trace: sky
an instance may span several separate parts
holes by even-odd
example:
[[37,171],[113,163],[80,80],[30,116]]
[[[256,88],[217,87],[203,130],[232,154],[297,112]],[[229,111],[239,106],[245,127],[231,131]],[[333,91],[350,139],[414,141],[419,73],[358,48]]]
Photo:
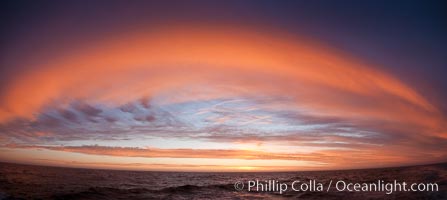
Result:
[[177,171],[287,171],[368,168],[443,162],[447,161],[447,93],[447,67],[447,11],[446,1],[182,1],[96,1],[2,1],[0,27],[0,161],[57,166],[136,170]]

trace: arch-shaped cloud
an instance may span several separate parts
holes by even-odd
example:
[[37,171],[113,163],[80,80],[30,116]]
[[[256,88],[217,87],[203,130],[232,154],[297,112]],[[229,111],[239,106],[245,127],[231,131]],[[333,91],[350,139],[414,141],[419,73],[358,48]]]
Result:
[[[293,37],[280,32],[262,33],[254,31],[226,27],[214,29],[198,26],[193,28],[177,27],[143,31],[98,42],[87,48],[74,50],[70,56],[41,61],[27,71],[12,79],[0,97],[1,101],[0,118],[4,135],[3,140],[17,142],[17,132],[49,132],[55,140],[67,140],[59,134],[74,136],[86,132],[90,133],[81,139],[102,136],[111,137],[115,131],[120,134],[164,132],[166,137],[182,137],[220,142],[261,142],[265,143],[286,142],[299,146],[325,146],[349,148],[368,151],[375,148],[367,145],[385,145],[387,150],[395,150],[407,144],[414,148],[407,151],[420,150],[420,144],[432,144],[436,138],[441,141],[438,147],[428,151],[437,155],[432,159],[439,159],[441,146],[445,146],[445,123],[442,114],[431,104],[409,86],[372,66],[353,57],[304,38]],[[105,129],[115,123],[117,129]],[[24,125],[17,121],[27,121]],[[404,158],[408,153],[401,153]],[[412,157],[415,162],[421,161]]]

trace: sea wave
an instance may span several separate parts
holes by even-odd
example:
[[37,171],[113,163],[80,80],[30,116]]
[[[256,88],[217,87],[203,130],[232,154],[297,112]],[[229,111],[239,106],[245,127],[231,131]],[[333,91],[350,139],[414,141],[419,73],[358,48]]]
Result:
[[[337,171],[305,172],[249,173],[214,173],[158,172],[141,172],[83,169],[61,168],[0,163],[0,200],[7,199],[66,199],[70,200],[79,199],[110,199],[114,200],[129,199],[248,199],[279,199],[290,198],[313,199],[447,199],[447,163],[442,164],[410,167]],[[299,179],[305,182],[314,179],[325,182],[331,180],[343,180],[359,182],[373,182],[379,179],[389,181],[394,179],[410,182],[436,182],[439,186],[439,192],[397,192],[389,195],[382,192],[319,192],[305,191],[301,192],[287,191],[281,194],[277,192],[256,192],[244,190],[240,192],[234,188],[234,182],[239,181],[255,180],[253,179],[268,180],[278,180],[284,182],[288,182]]]

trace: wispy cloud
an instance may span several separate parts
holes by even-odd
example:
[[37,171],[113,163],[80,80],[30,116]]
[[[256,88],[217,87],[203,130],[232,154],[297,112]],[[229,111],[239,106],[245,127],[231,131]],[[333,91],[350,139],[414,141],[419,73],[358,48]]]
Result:
[[[420,163],[426,162],[429,160],[426,156],[435,156],[439,159],[447,159],[440,151],[435,154],[428,152],[421,152],[415,153],[411,152],[407,152],[403,155],[392,153],[400,149],[404,150],[411,149],[403,146],[398,148],[388,147],[384,147],[372,149],[344,149],[322,150],[315,152],[308,153],[284,152],[271,152],[256,150],[224,149],[171,149],[149,148],[120,147],[102,146],[95,145],[87,146],[54,146],[32,145],[9,144],[2,147],[13,149],[43,149],[55,151],[78,153],[92,155],[124,157],[159,158],[201,158],[224,159],[264,160],[292,160],[309,162],[322,165],[327,168],[335,168],[350,165],[350,167],[367,167],[374,162],[381,162],[381,165],[390,166],[404,163],[408,164],[413,162]],[[444,142],[443,146],[447,146],[447,142]]]

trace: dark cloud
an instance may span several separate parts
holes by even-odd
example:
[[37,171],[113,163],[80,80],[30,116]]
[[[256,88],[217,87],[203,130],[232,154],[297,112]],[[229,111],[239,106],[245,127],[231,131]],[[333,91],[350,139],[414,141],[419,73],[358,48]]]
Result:
[[150,116],[146,116],[145,120],[149,122],[155,121],[156,120],[155,116],[154,116],[148,115]]
[[73,121],[73,122],[77,120],[77,117],[75,113],[67,109],[61,109],[59,112],[61,116],[65,118],[65,119],[69,121]]
[[[168,135],[165,133],[172,133],[170,137],[175,137],[179,131],[186,134],[192,130],[185,130],[185,125],[168,112],[159,108],[136,106],[132,102],[123,106],[111,107],[107,107],[75,101],[65,108],[54,108],[48,106],[38,114],[35,120],[31,119],[19,118],[0,125],[0,129],[2,137],[7,139],[7,141],[12,140],[19,142],[28,142],[31,140],[40,140],[40,142],[80,140],[98,139],[111,140],[121,140],[131,136],[146,135],[159,137]],[[32,138],[38,133],[52,133],[52,138]],[[128,112],[124,113],[120,112],[125,108],[129,108]]]
[[99,115],[102,111],[101,109],[94,107],[86,103],[82,102],[77,102],[73,104],[73,108],[80,112],[89,117],[94,117],[99,116]]
[[150,109],[151,105],[150,102],[150,98],[148,97],[144,97],[140,99],[140,104],[144,107],[142,108],[149,109]]
[[[235,126],[222,123],[212,123],[206,122],[207,118],[202,119],[208,124],[204,126],[190,126],[177,116],[161,108],[152,106],[149,109],[130,103],[123,106],[111,107],[98,106],[77,102],[64,109],[49,109],[39,114],[36,121],[22,119],[13,121],[2,125],[4,135],[21,141],[31,133],[44,132],[53,134],[53,139],[62,141],[84,139],[99,138],[111,140],[141,135],[168,138],[188,138],[221,142],[267,142],[272,141],[297,145],[339,147],[351,147],[355,145],[367,145],[371,144],[378,145],[390,144],[409,139],[409,135],[420,135],[420,130],[410,126],[404,130],[397,129],[405,126],[395,126],[391,123],[377,121],[359,120],[354,121],[338,117],[317,116],[293,112],[277,111],[276,113],[282,120],[287,122],[290,129],[272,132],[268,129],[261,129],[255,126]],[[219,108],[219,117],[234,118],[239,116],[233,112],[224,112],[224,108]],[[122,113],[123,109],[130,112]]]
[[137,116],[133,118],[137,121],[144,122],[152,122],[156,120],[155,116],[149,115],[145,116]]
[[137,108],[134,104],[130,103],[127,104],[122,106],[121,105],[120,110],[123,112],[130,113],[134,113],[137,109]]
[[106,118],[105,116],[105,120],[111,123],[113,123],[119,120],[113,117],[107,116]]
[[34,125],[40,127],[56,127],[61,126],[63,122],[62,123],[61,119],[56,116],[54,116],[50,114],[43,114],[39,116],[36,122],[34,122]]

